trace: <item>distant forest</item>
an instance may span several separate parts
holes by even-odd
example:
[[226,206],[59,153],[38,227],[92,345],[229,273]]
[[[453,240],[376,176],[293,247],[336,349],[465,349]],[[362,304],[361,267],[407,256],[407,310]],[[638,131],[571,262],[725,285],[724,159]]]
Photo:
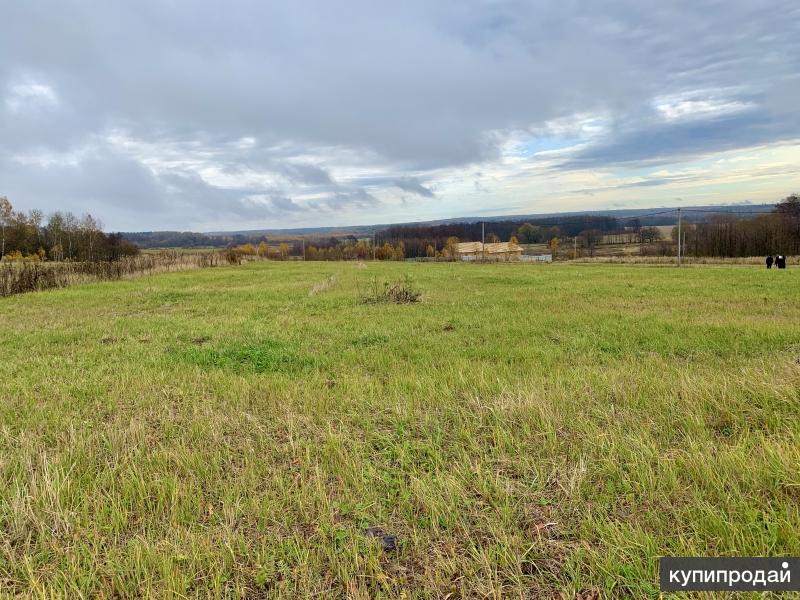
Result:
[[142,248],[206,248],[210,247],[223,248],[249,243],[258,245],[261,241],[266,241],[267,237],[263,235],[225,234],[216,235],[191,232],[165,231],[156,231],[154,232],[139,232],[123,233],[124,238]]
[[[676,223],[677,209],[669,209],[638,217],[619,217],[588,215],[569,215],[527,220],[507,220],[429,225],[395,225],[376,233],[377,246],[387,256],[414,258],[452,255],[453,244],[459,241],[479,241],[483,238],[488,242],[515,241],[521,244],[548,244],[552,250],[559,247],[560,242],[574,239],[578,246],[592,255],[595,247],[611,240],[615,243],[639,243],[641,254],[675,255],[677,240],[677,227],[665,239],[657,225],[672,225]],[[772,254],[800,254],[800,197],[794,193],[778,203],[772,212],[738,210],[713,212],[703,209],[687,208],[681,221],[681,235],[685,253],[697,256],[736,257]],[[359,257],[367,251],[370,241],[349,236],[315,241],[315,250],[324,250],[319,257]]]
[[773,254],[794,255],[800,254],[800,196],[792,194],[776,205],[774,212],[747,219],[738,218],[734,216],[716,215],[706,221],[694,224],[687,223],[685,227],[686,253],[698,256],[737,257]]
[[[676,224],[676,209],[663,209],[638,216],[571,215],[461,223],[393,225],[371,234],[327,236],[277,234],[269,239],[264,235],[176,232],[104,233],[100,222],[90,215],[78,217],[68,212],[56,212],[45,218],[41,210],[15,211],[8,198],[0,197],[0,257],[4,260],[105,261],[137,254],[140,248],[227,248],[262,257],[284,259],[303,256],[310,260],[387,259],[453,257],[457,242],[485,240],[489,242],[512,241],[522,244],[547,244],[554,254],[564,241],[581,249],[581,254],[593,255],[595,246],[610,243],[638,243],[642,254],[674,255],[678,228],[666,233],[656,225]],[[770,212],[739,210],[684,208],[681,232],[685,255],[735,257],[774,254],[800,255],[800,197],[794,194],[785,198]]]

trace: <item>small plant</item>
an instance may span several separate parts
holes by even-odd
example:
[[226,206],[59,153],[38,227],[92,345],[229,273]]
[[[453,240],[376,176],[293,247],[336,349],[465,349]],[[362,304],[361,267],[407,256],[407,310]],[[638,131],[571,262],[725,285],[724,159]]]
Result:
[[421,298],[421,293],[417,290],[409,276],[405,275],[402,279],[397,280],[393,282],[384,282],[382,288],[378,284],[377,278],[373,277],[369,291],[361,296],[362,302],[367,303],[384,303],[389,302],[401,304],[418,303]]
[[318,283],[313,286],[309,292],[309,296],[313,296],[330,289],[334,286],[336,281],[335,276],[332,275],[322,282]]

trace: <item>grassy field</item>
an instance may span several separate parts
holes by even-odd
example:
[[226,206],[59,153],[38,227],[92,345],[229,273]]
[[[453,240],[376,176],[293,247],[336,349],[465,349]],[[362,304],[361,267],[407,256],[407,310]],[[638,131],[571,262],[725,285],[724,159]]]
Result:
[[[0,595],[29,597],[132,597],[569,598],[656,597],[658,555],[800,555],[800,271],[737,267],[668,268],[647,266],[410,264],[262,263],[149,276],[0,299]],[[357,299],[375,276],[379,282],[410,275],[424,297],[420,304],[364,304]],[[364,534],[375,526],[396,538],[397,549],[385,551],[382,539]]]

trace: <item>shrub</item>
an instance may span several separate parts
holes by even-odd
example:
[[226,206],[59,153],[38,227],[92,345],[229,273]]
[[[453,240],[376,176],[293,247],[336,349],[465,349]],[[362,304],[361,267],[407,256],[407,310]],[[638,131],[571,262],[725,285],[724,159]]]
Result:
[[402,279],[391,282],[384,282],[381,290],[378,284],[377,279],[373,278],[370,291],[361,297],[364,303],[380,303],[389,302],[403,304],[415,303],[419,302],[421,298],[421,294],[414,285],[410,277],[406,275]]
[[237,265],[241,264],[242,260],[242,256],[240,252],[235,248],[231,248],[226,251],[224,256],[227,262],[232,265]]

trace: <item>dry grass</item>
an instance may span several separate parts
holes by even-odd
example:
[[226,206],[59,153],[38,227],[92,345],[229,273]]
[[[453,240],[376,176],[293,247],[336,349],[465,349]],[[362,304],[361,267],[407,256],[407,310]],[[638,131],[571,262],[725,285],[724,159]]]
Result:
[[308,295],[313,296],[328,290],[332,288],[335,285],[336,279],[333,275],[318,283],[316,283],[310,290]]
[[3,261],[0,265],[0,297],[23,293],[66,287],[72,285],[94,281],[113,280],[133,277],[145,274],[149,275],[218,266],[223,263],[224,255],[219,252],[187,253],[176,251],[162,251],[158,253],[144,253],[138,256],[123,258],[117,261],[75,262],[11,262]]

